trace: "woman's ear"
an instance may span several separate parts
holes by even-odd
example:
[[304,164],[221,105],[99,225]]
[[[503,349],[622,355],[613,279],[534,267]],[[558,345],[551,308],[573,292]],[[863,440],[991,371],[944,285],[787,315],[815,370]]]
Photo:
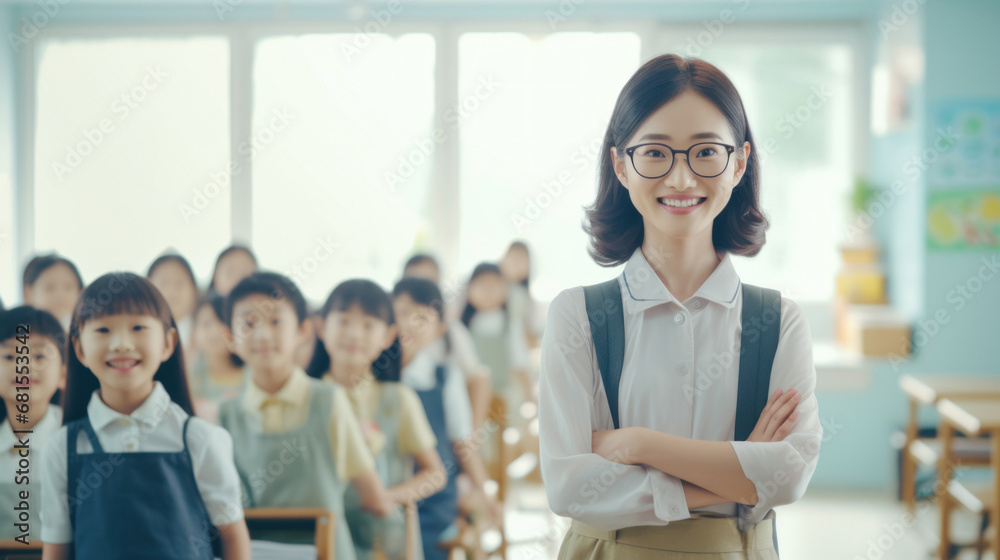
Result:
[[737,147],[734,154],[737,156],[733,187],[738,186],[746,171],[751,151],[751,146],[749,142],[744,142],[743,146]]
[[613,169],[621,184],[624,188],[628,189],[628,180],[625,165],[627,156],[624,152],[620,154],[620,158],[616,146],[610,146],[610,153]]

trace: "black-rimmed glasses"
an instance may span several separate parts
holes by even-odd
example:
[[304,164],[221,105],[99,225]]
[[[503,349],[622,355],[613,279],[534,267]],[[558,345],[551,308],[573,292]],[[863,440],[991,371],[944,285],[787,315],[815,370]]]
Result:
[[728,166],[730,156],[735,150],[735,146],[714,142],[697,143],[684,150],[678,150],[664,144],[656,143],[647,143],[626,148],[625,152],[629,155],[635,170],[641,177],[653,179],[663,177],[671,171],[676,159],[676,154],[684,154],[688,165],[692,172],[701,177],[708,178],[715,177],[722,174]]

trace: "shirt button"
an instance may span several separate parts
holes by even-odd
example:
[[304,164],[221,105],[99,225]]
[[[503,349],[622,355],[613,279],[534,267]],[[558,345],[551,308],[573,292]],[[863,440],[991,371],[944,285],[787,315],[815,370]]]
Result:
[[675,324],[681,325],[684,321],[684,315],[679,313],[675,315],[674,320]]
[[681,375],[685,375],[689,372],[687,366],[682,364],[678,367],[678,371]]
[[701,301],[702,300],[695,300],[693,303],[693,307],[697,309],[701,309],[702,305],[703,305]]
[[125,445],[125,450],[129,452],[132,452],[136,450],[136,446],[134,442],[130,442]]

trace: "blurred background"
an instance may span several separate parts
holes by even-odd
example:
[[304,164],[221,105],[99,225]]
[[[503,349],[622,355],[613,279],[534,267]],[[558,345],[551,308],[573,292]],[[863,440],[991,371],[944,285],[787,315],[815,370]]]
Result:
[[[999,411],[1000,315],[1000,2],[993,0],[667,0],[377,1],[373,2],[220,0],[132,1],[0,1],[0,245],[0,298],[8,308],[23,302],[23,266],[35,255],[54,252],[75,262],[85,283],[116,268],[142,273],[164,251],[186,256],[201,288],[208,284],[217,254],[230,243],[251,245],[262,267],[288,273],[315,305],[341,280],[362,276],[391,288],[409,255],[422,251],[438,257],[444,293],[460,293],[478,261],[500,261],[512,240],[530,247],[530,291],[537,334],[543,335],[546,303],[565,288],[602,281],[621,271],[601,269],[587,256],[582,207],[594,200],[597,153],[617,94],[639,64],[666,51],[707,59],[729,75],[742,95],[763,163],[763,205],[773,224],[759,257],[733,259],[744,282],[776,288],[805,308],[811,324],[824,438],[820,461],[805,499],[777,510],[780,548],[784,558],[933,558],[943,551],[971,559],[995,542],[996,486],[989,474],[998,452],[964,441],[987,489],[962,491],[936,483],[950,452],[941,437],[940,401],[992,395]],[[505,501],[509,558],[553,558],[567,522],[549,513],[537,474],[521,474]],[[991,433],[987,417],[979,428],[957,428],[966,440]],[[954,512],[943,547],[941,503]],[[903,496],[915,495],[912,518]]]

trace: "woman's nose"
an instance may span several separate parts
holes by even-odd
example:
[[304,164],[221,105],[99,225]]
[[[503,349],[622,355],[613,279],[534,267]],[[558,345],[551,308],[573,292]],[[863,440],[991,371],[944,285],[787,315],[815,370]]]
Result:
[[696,185],[696,177],[690,168],[686,154],[676,154],[673,167],[663,179],[667,186],[679,191],[683,191]]

